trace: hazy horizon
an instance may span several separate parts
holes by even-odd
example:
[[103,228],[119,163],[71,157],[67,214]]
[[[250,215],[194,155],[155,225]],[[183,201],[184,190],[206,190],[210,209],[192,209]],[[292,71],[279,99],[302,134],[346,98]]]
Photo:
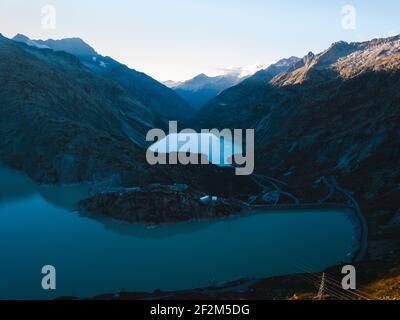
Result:
[[[186,1],[182,3],[176,0],[167,1],[151,0],[146,2],[117,0],[111,5],[102,0],[89,0],[82,3],[75,0],[42,1],[0,0],[0,33],[11,38],[20,32],[32,39],[57,39],[75,37],[81,38],[102,55],[110,56],[136,70],[144,72],[160,81],[172,80],[181,81],[189,79],[201,73],[215,75],[229,68],[246,67],[261,65],[267,66],[283,58],[294,56],[302,57],[310,51],[317,53],[327,48],[331,43],[342,40],[350,42],[368,40],[378,37],[386,37],[399,34],[398,21],[399,3],[394,0],[365,2],[359,0],[349,3],[337,0],[322,3],[314,0],[309,0],[302,3],[286,0],[278,4],[260,0],[244,1],[234,0],[210,1]],[[43,28],[42,22],[44,14],[41,9],[46,5],[53,5],[56,11],[56,27],[52,29]],[[355,28],[343,29],[343,19],[346,15],[342,10],[347,4],[355,8]]]

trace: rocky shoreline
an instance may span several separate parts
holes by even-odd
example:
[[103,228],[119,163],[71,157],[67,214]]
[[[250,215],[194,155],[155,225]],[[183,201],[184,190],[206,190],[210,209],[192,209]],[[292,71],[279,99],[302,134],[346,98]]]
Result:
[[173,223],[181,222],[191,220],[197,220],[210,219],[235,215],[250,211],[251,207],[248,206],[242,201],[209,195],[196,191],[188,186],[183,184],[167,185],[154,184],[143,187],[126,188],[113,191],[98,193],[93,196],[81,201],[78,206],[80,211],[86,214],[103,217],[107,217],[132,223],[137,222],[142,222],[150,224]]

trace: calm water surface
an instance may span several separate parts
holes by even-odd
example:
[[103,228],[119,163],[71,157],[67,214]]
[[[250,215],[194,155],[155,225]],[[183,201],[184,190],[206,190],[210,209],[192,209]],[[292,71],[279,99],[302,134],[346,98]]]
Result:
[[[140,224],[130,225],[109,220],[98,220],[81,216],[72,210],[78,200],[86,195],[89,190],[84,186],[62,187],[45,187],[36,185],[20,173],[0,167],[0,299],[47,299],[68,295],[85,297],[124,290],[140,291],[189,289],[241,278],[266,277],[309,271],[320,271],[325,268],[350,259],[355,241],[355,229],[348,212],[330,211],[287,211],[271,212],[205,222],[194,222],[150,228]],[[57,290],[49,292],[41,289],[41,267],[48,264],[55,265],[57,272]]]

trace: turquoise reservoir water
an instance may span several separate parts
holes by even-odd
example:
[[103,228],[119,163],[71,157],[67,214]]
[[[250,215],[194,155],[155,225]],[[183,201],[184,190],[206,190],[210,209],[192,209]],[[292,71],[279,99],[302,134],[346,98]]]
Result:
[[[37,186],[20,173],[2,168],[0,172],[0,299],[48,299],[66,295],[84,297],[124,290],[131,291],[140,291],[189,289],[241,278],[266,277],[310,271],[318,271],[351,258],[355,240],[355,229],[348,212],[332,211],[282,211],[254,214],[214,221],[193,222],[149,228],[140,224],[130,225],[110,220],[98,220],[81,216],[72,210],[76,202],[87,193],[87,188],[83,186],[67,187],[49,187]],[[41,287],[41,268],[45,265],[55,265],[57,273],[57,291],[44,291]]]

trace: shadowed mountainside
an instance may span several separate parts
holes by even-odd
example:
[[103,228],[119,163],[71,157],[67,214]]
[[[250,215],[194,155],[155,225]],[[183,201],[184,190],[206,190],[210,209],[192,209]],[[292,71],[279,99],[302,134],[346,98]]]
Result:
[[241,84],[224,92],[201,110],[194,120],[203,127],[254,128],[256,141],[256,173],[274,177],[288,183],[288,190],[296,195],[302,203],[330,200],[334,198],[331,187],[323,183],[326,177],[336,177],[341,189],[356,200],[367,220],[369,229],[369,247],[367,257],[368,273],[389,272],[388,266],[399,259],[398,241],[400,233],[399,215],[400,169],[398,157],[400,146],[400,36],[357,43],[337,42],[320,54],[309,53],[292,68],[278,74],[267,82],[261,83],[254,76]]
[[105,57],[99,54],[91,47],[80,38],[70,38],[58,40],[32,40],[25,36],[19,34],[13,38],[13,40],[25,43],[32,47],[47,48],[57,51],[65,51],[79,58],[82,63],[97,74],[107,79],[115,82],[125,89],[126,93],[132,98],[144,105],[158,115],[163,121],[174,120],[184,121],[193,115],[194,111],[188,104],[173,91],[144,73],[131,69],[109,57]]
[[82,65],[76,57],[64,52],[57,52],[47,49],[38,49],[0,37],[0,81],[2,88],[0,95],[1,107],[0,128],[2,138],[0,142],[0,157],[3,162],[26,172],[37,181],[48,183],[68,183],[95,179],[113,174],[116,167],[128,169],[140,176],[144,161],[139,159],[138,151],[143,147],[146,131],[156,125],[156,115],[139,102],[133,99],[118,85],[98,76]]
[[158,126],[160,116],[131,96],[124,87],[97,74],[81,62],[77,57],[65,52],[31,46],[0,37],[0,82],[2,89],[0,93],[0,161],[13,168],[23,171],[37,182],[48,184],[66,184],[86,181],[96,183],[96,190],[101,191],[108,188],[124,186],[138,186],[154,183],[186,183],[203,192],[212,192],[216,194],[237,195],[244,191],[243,186],[249,185],[247,193],[254,189],[249,179],[236,177],[233,169],[210,166],[150,166],[145,159],[147,143],[144,138],[148,130]]
[[381,168],[386,167],[393,162],[393,156],[399,147],[399,133],[398,129],[400,93],[400,37],[374,40],[369,42],[348,44],[343,42],[333,44],[330,48],[318,55],[310,54],[292,68],[275,76],[268,82],[258,81],[256,75],[239,85],[224,92],[203,109],[195,120],[206,127],[231,128],[254,128],[256,133],[257,162],[256,167],[259,171],[267,171],[271,174],[292,177],[298,174],[304,175],[312,168],[310,175],[318,176],[328,170],[349,174],[370,161],[371,157],[381,157]]

